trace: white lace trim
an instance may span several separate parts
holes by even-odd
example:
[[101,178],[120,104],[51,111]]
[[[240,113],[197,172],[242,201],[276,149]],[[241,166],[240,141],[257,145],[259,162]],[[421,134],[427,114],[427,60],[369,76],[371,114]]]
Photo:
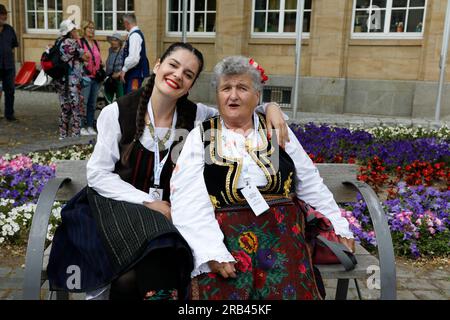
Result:
[[211,272],[211,270],[208,265],[209,260],[210,261],[216,261],[220,263],[225,262],[236,262],[236,261],[231,254],[226,254],[228,255],[212,256],[205,256],[201,258],[195,257],[195,267],[191,274],[192,279],[193,278],[203,273],[207,273]]

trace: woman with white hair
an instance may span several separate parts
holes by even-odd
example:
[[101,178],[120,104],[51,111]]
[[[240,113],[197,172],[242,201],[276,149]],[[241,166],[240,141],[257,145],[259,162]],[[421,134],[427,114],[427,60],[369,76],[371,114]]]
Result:
[[342,217],[332,194],[324,184],[316,168],[291,130],[289,130],[290,141],[281,149],[274,140],[266,136],[266,119],[254,111],[259,100],[262,85],[267,79],[263,69],[251,59],[239,56],[227,57],[215,67],[215,81],[217,101],[220,115],[204,122],[189,134],[171,179],[171,204],[173,222],[193,250],[194,262],[192,292],[195,299],[321,299],[311,258],[305,239],[305,220],[300,201],[308,203],[324,214],[331,222],[341,242],[350,248],[354,246],[353,236],[346,219]]
[[88,59],[84,51],[80,46],[78,42],[79,36],[76,25],[69,19],[63,21],[60,25],[60,38],[56,41],[55,45],[59,47],[61,59],[68,65],[68,71],[67,75],[58,80],[54,81],[56,90],[58,94],[61,108],[61,112],[59,128],[60,133],[59,140],[69,137],[70,132],[72,137],[80,137],[81,124],[83,112],[83,99],[81,94],[82,86],[82,80],[85,75],[83,70],[84,62]]

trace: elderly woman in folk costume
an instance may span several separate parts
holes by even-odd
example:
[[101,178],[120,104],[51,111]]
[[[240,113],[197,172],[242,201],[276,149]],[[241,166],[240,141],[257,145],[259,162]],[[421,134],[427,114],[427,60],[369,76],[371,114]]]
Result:
[[[69,202],[62,212],[62,223],[55,234],[48,269],[49,278],[51,287],[69,291],[89,291],[88,298],[103,299],[109,297],[113,299],[183,299],[187,297],[190,276],[193,266],[190,248],[171,222],[170,189],[170,179],[175,166],[172,152],[178,144],[176,132],[194,129],[195,124],[217,114],[217,110],[188,100],[187,95],[203,68],[203,55],[196,49],[187,43],[174,43],[164,53],[154,68],[154,72],[145,87],[121,98],[103,109],[98,119],[98,140],[87,166],[88,187],[83,190]],[[70,287],[68,267],[78,265],[82,271],[80,287]],[[272,121],[279,128],[287,128],[278,106],[269,106]]]
[[290,129],[289,132],[290,141],[282,150],[266,134],[267,122],[255,109],[259,100],[261,85],[267,78],[262,69],[252,60],[239,56],[227,57],[214,68],[217,100],[220,116],[206,121],[190,133],[178,160],[171,182],[172,221],[193,250],[194,263],[192,291],[194,298],[207,299],[320,299],[310,254],[305,241],[305,221],[300,199],[312,205],[330,220],[341,242],[351,248],[354,244],[353,235],[345,218],[341,217],[339,209],[331,193],[324,184],[316,168]]

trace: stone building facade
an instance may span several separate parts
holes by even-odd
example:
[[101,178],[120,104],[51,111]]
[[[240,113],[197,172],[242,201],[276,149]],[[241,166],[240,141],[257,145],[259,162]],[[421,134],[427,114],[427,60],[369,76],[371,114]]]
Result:
[[[300,111],[311,112],[367,114],[421,118],[433,118],[439,73],[439,62],[447,0],[306,0],[303,30],[301,74]],[[195,101],[214,102],[214,92],[209,85],[210,73],[216,62],[225,56],[239,54],[252,57],[264,67],[270,78],[263,96],[267,100],[280,100],[288,109],[293,98],[291,92],[295,78],[295,18],[296,0],[189,0],[188,41],[201,50],[206,58],[206,68],[191,95]],[[152,65],[168,44],[180,40],[181,0],[0,0],[11,12],[10,21],[19,35],[21,45],[16,54],[18,62],[37,61],[46,45],[53,42],[57,35],[57,26],[62,18],[73,17],[80,20],[93,19],[97,25],[97,37],[105,54],[108,47],[105,36],[120,29],[120,15],[130,10],[136,14],[139,25],[146,35],[148,55]],[[443,102],[442,117],[450,117],[450,88],[446,86]]]

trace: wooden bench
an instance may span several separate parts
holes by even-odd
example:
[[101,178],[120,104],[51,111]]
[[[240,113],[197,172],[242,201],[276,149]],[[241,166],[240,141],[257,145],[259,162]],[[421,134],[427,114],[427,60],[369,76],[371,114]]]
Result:
[[[318,164],[317,167],[325,183],[331,191],[338,203],[351,202],[356,201],[357,192],[360,192],[368,207],[374,228],[378,247],[378,258],[370,254],[361,246],[357,245],[356,253],[357,265],[354,270],[346,271],[342,265],[324,265],[318,266],[324,279],[337,279],[336,299],[341,300],[346,299],[349,286],[350,279],[366,279],[371,267],[379,266],[380,299],[387,300],[396,300],[396,271],[393,247],[390,233],[383,209],[374,191],[366,184],[356,180],[358,166],[346,164]],[[41,288],[47,279],[46,269],[51,246],[44,248],[51,209],[55,201],[66,201],[71,198],[87,184],[86,177],[86,161],[57,161],[56,178],[48,182],[39,198],[36,210],[34,215],[30,232],[26,257],[25,276],[23,290],[23,298],[27,300],[37,300],[41,298]],[[56,292],[56,299],[68,299],[68,294],[64,292]]]

